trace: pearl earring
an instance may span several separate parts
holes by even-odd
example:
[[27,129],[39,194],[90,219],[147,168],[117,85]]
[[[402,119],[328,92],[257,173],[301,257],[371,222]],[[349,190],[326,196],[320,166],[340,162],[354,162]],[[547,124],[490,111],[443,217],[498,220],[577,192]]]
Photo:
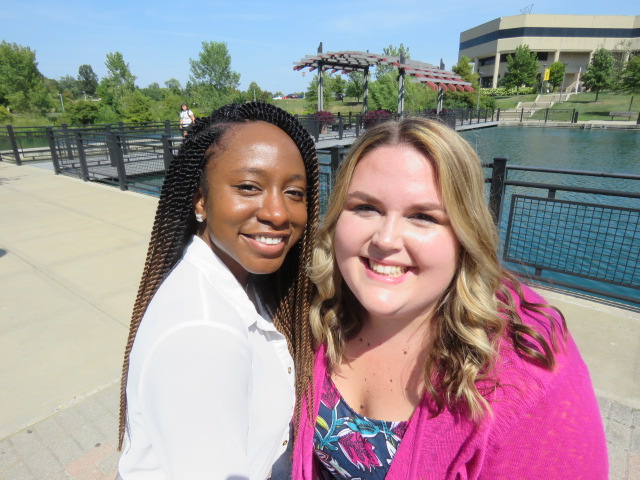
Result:
[[195,213],[195,215],[197,222],[202,223],[204,219],[201,213]]

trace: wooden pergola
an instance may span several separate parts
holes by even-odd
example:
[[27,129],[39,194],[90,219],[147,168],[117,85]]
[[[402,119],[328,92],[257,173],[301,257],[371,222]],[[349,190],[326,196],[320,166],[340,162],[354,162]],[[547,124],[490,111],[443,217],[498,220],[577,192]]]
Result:
[[293,70],[298,71],[308,68],[310,72],[318,69],[318,111],[323,110],[323,72],[328,70],[332,73],[339,72],[345,74],[355,71],[362,71],[364,75],[363,111],[365,115],[368,110],[368,86],[370,67],[383,65],[397,67],[399,72],[398,99],[398,112],[401,116],[404,112],[405,77],[409,76],[411,82],[422,83],[438,93],[438,114],[441,110],[444,91],[474,92],[470,82],[463,81],[461,77],[452,72],[437,67],[431,64],[410,59],[405,59],[403,55],[398,57],[358,51],[322,52],[322,43],[320,43],[317,55],[307,55],[300,62],[294,62]]

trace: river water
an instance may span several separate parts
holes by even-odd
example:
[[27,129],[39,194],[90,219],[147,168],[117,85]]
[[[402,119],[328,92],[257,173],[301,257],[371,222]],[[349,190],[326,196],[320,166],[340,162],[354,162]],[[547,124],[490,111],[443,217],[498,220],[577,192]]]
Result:
[[[603,129],[585,130],[566,128],[499,127],[473,130],[461,133],[477,151],[483,163],[490,163],[494,157],[506,157],[509,165],[556,168],[640,175],[640,131]],[[622,232],[622,223],[612,222],[596,233],[589,232],[590,239],[595,245],[575,245],[576,250],[590,252],[584,261],[593,263],[592,258],[609,255],[617,255],[622,247],[633,265],[617,273],[635,285],[640,285],[640,271],[637,267],[637,260],[640,249],[640,231],[637,223],[638,213],[632,213],[636,229],[630,231],[627,222]],[[511,170],[507,179],[640,193],[640,179],[633,180]],[[559,192],[555,198],[598,205],[610,205],[640,210],[640,199],[607,196],[590,193]],[[572,281],[584,286],[625,295],[634,299],[630,304],[640,306],[639,290],[580,278],[570,277],[548,271],[542,274],[551,280]],[[546,197],[547,192],[536,189],[517,187],[507,187],[500,227],[502,247],[504,245],[511,194],[518,194]],[[534,273],[532,268],[506,263],[506,267],[525,273]],[[613,239],[623,236],[621,247]]]

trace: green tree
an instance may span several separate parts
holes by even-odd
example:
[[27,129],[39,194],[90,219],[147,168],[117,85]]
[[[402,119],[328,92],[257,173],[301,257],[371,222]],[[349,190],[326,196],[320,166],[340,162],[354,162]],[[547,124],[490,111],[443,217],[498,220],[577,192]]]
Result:
[[344,97],[347,85],[347,81],[340,75],[336,75],[332,77],[332,81],[330,82],[329,89],[335,99],[340,99],[338,100],[344,101]]
[[51,107],[51,92],[47,89],[43,75],[38,70],[35,51],[17,44],[3,41],[0,44],[0,105],[9,107],[13,110],[24,112],[43,113]]
[[122,53],[116,52],[107,54],[105,65],[107,68],[107,75],[101,81],[98,87],[97,92],[104,102],[112,107],[117,113],[121,110],[120,106],[123,98],[135,90],[135,80],[137,77],[132,74],[129,65],[124,59]]
[[601,47],[593,53],[591,62],[582,78],[582,82],[588,89],[597,91],[595,101],[597,102],[600,91],[601,91],[607,88],[611,85],[611,79],[613,64],[613,57],[611,53],[602,47]]
[[622,73],[621,82],[621,90],[631,93],[640,93],[640,55],[636,55],[627,62]]
[[548,82],[551,84],[554,89],[558,87],[563,83],[565,75],[565,65],[561,62],[555,62],[550,65],[549,70],[549,78]]
[[520,86],[531,86],[535,83],[538,67],[536,54],[530,51],[527,44],[516,47],[514,54],[507,56],[507,71],[502,80],[502,84],[507,87],[515,87],[518,94]]
[[66,103],[65,113],[58,119],[58,123],[65,123],[75,125],[89,125],[95,123],[99,115],[99,108],[97,104],[92,101],[79,100]]
[[378,78],[373,82],[370,83],[369,90],[369,110],[388,110],[393,113],[397,113],[397,107],[398,85],[397,76],[392,73],[389,73]]
[[[311,80],[307,88],[305,96],[305,105],[309,110],[316,111],[318,103],[318,77],[316,74]],[[327,72],[323,72],[323,98],[324,110],[329,110],[329,109],[333,103],[333,96],[330,87],[333,80],[332,75]]]
[[272,93],[266,90],[262,90],[256,82],[252,81],[249,85],[244,95],[246,99],[251,101],[255,99],[255,100],[259,101],[272,102]]
[[93,95],[96,91],[98,84],[98,78],[91,66],[87,64],[79,65],[77,79],[79,83],[79,87],[81,91],[83,91],[88,95]]
[[191,72],[190,79],[195,86],[199,86],[204,84],[213,86],[217,90],[224,93],[228,93],[237,88],[240,80],[240,74],[231,69],[231,58],[225,42],[202,42],[202,49],[197,60],[190,59]]
[[58,86],[58,90],[61,92],[67,91],[71,94],[74,99],[79,96],[81,91],[79,87],[79,83],[77,79],[70,75],[63,75],[57,82]]
[[364,76],[363,72],[357,71],[353,71],[348,74],[349,79],[347,82],[346,92],[347,96],[352,97],[356,97],[359,104],[361,98],[364,93]]
[[180,83],[177,79],[173,78],[170,79],[164,82],[166,88],[172,91],[172,93],[177,94],[181,92],[182,88]]
[[191,71],[190,80],[185,91],[190,98],[191,103],[202,111],[210,112],[228,102],[236,91],[239,84],[240,75],[231,69],[231,58],[225,42],[202,42],[202,52],[200,52],[197,60],[190,59]]
[[149,122],[154,120],[154,117],[152,113],[152,100],[141,93],[140,90],[134,90],[123,97],[120,107],[120,111],[125,122]]
[[[454,92],[446,91],[443,104],[447,108],[474,108],[477,104],[477,93],[465,92]],[[475,91],[479,86],[479,75],[473,72],[471,61],[469,58],[463,55],[456,64],[452,67],[452,71],[461,77],[463,81],[470,82]]]
[[[392,56],[400,58],[401,54],[405,56],[405,60],[410,58],[410,52],[409,47],[405,47],[402,42],[399,47],[395,47],[395,46],[391,44],[387,47],[383,48],[383,54],[386,56]],[[398,69],[391,65],[380,65],[376,67],[376,72],[375,76],[377,80],[385,75],[393,73]]]

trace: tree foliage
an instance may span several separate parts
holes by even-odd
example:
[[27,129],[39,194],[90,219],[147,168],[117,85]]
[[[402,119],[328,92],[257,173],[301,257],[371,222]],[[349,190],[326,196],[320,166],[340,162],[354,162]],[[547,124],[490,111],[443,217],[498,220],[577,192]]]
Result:
[[348,78],[346,89],[346,95],[352,97],[356,97],[358,102],[359,102],[364,93],[364,87],[365,85],[363,72],[355,71],[348,74]]
[[631,93],[640,93],[640,55],[636,55],[628,61],[623,70],[621,80],[621,90]]
[[0,45],[0,104],[13,110],[24,112],[43,113],[51,107],[51,95],[46,86],[43,75],[38,70],[36,59],[36,53],[29,48],[13,43],[2,41]]
[[502,84],[506,87],[515,87],[518,93],[520,86],[530,86],[534,84],[536,80],[536,76],[538,68],[536,54],[530,51],[527,44],[516,47],[514,54],[507,56],[507,70],[502,80]]
[[202,42],[202,51],[200,52],[197,60],[190,59],[191,72],[190,79],[193,85],[197,86],[204,85],[210,85],[222,93],[228,93],[237,88],[240,80],[240,74],[231,69],[231,58],[225,42]]
[[[305,96],[305,103],[308,109],[315,111],[317,110],[318,102],[318,75],[314,75],[307,88]],[[333,77],[329,72],[323,72],[323,104],[326,111],[333,103],[333,96],[331,88]]]
[[137,77],[132,74],[129,65],[124,59],[123,55],[117,51],[113,53],[107,53],[105,65],[107,68],[107,74],[101,81],[97,89],[97,93],[102,99],[106,103],[117,111],[121,110],[119,107],[126,96],[135,90],[135,80]]
[[549,78],[548,82],[554,89],[558,87],[563,83],[565,75],[566,69],[563,63],[558,61],[551,64],[549,68]]
[[597,91],[595,101],[598,101],[599,92],[611,86],[611,79],[613,64],[613,57],[611,53],[602,47],[601,47],[594,52],[591,62],[582,78],[583,83],[588,89]]
[[87,64],[79,65],[77,79],[79,83],[79,87],[81,91],[83,91],[88,95],[93,95],[96,91],[98,84],[98,78],[91,66]]
[[[405,47],[401,42],[399,47],[395,47],[392,43],[387,47],[383,48],[383,54],[387,56],[394,56],[400,58],[401,55],[404,55],[405,60],[410,58],[410,51],[409,47]],[[392,74],[397,71],[397,68],[391,65],[377,65],[376,68],[376,72],[375,76],[376,80],[377,80],[388,74]]]

